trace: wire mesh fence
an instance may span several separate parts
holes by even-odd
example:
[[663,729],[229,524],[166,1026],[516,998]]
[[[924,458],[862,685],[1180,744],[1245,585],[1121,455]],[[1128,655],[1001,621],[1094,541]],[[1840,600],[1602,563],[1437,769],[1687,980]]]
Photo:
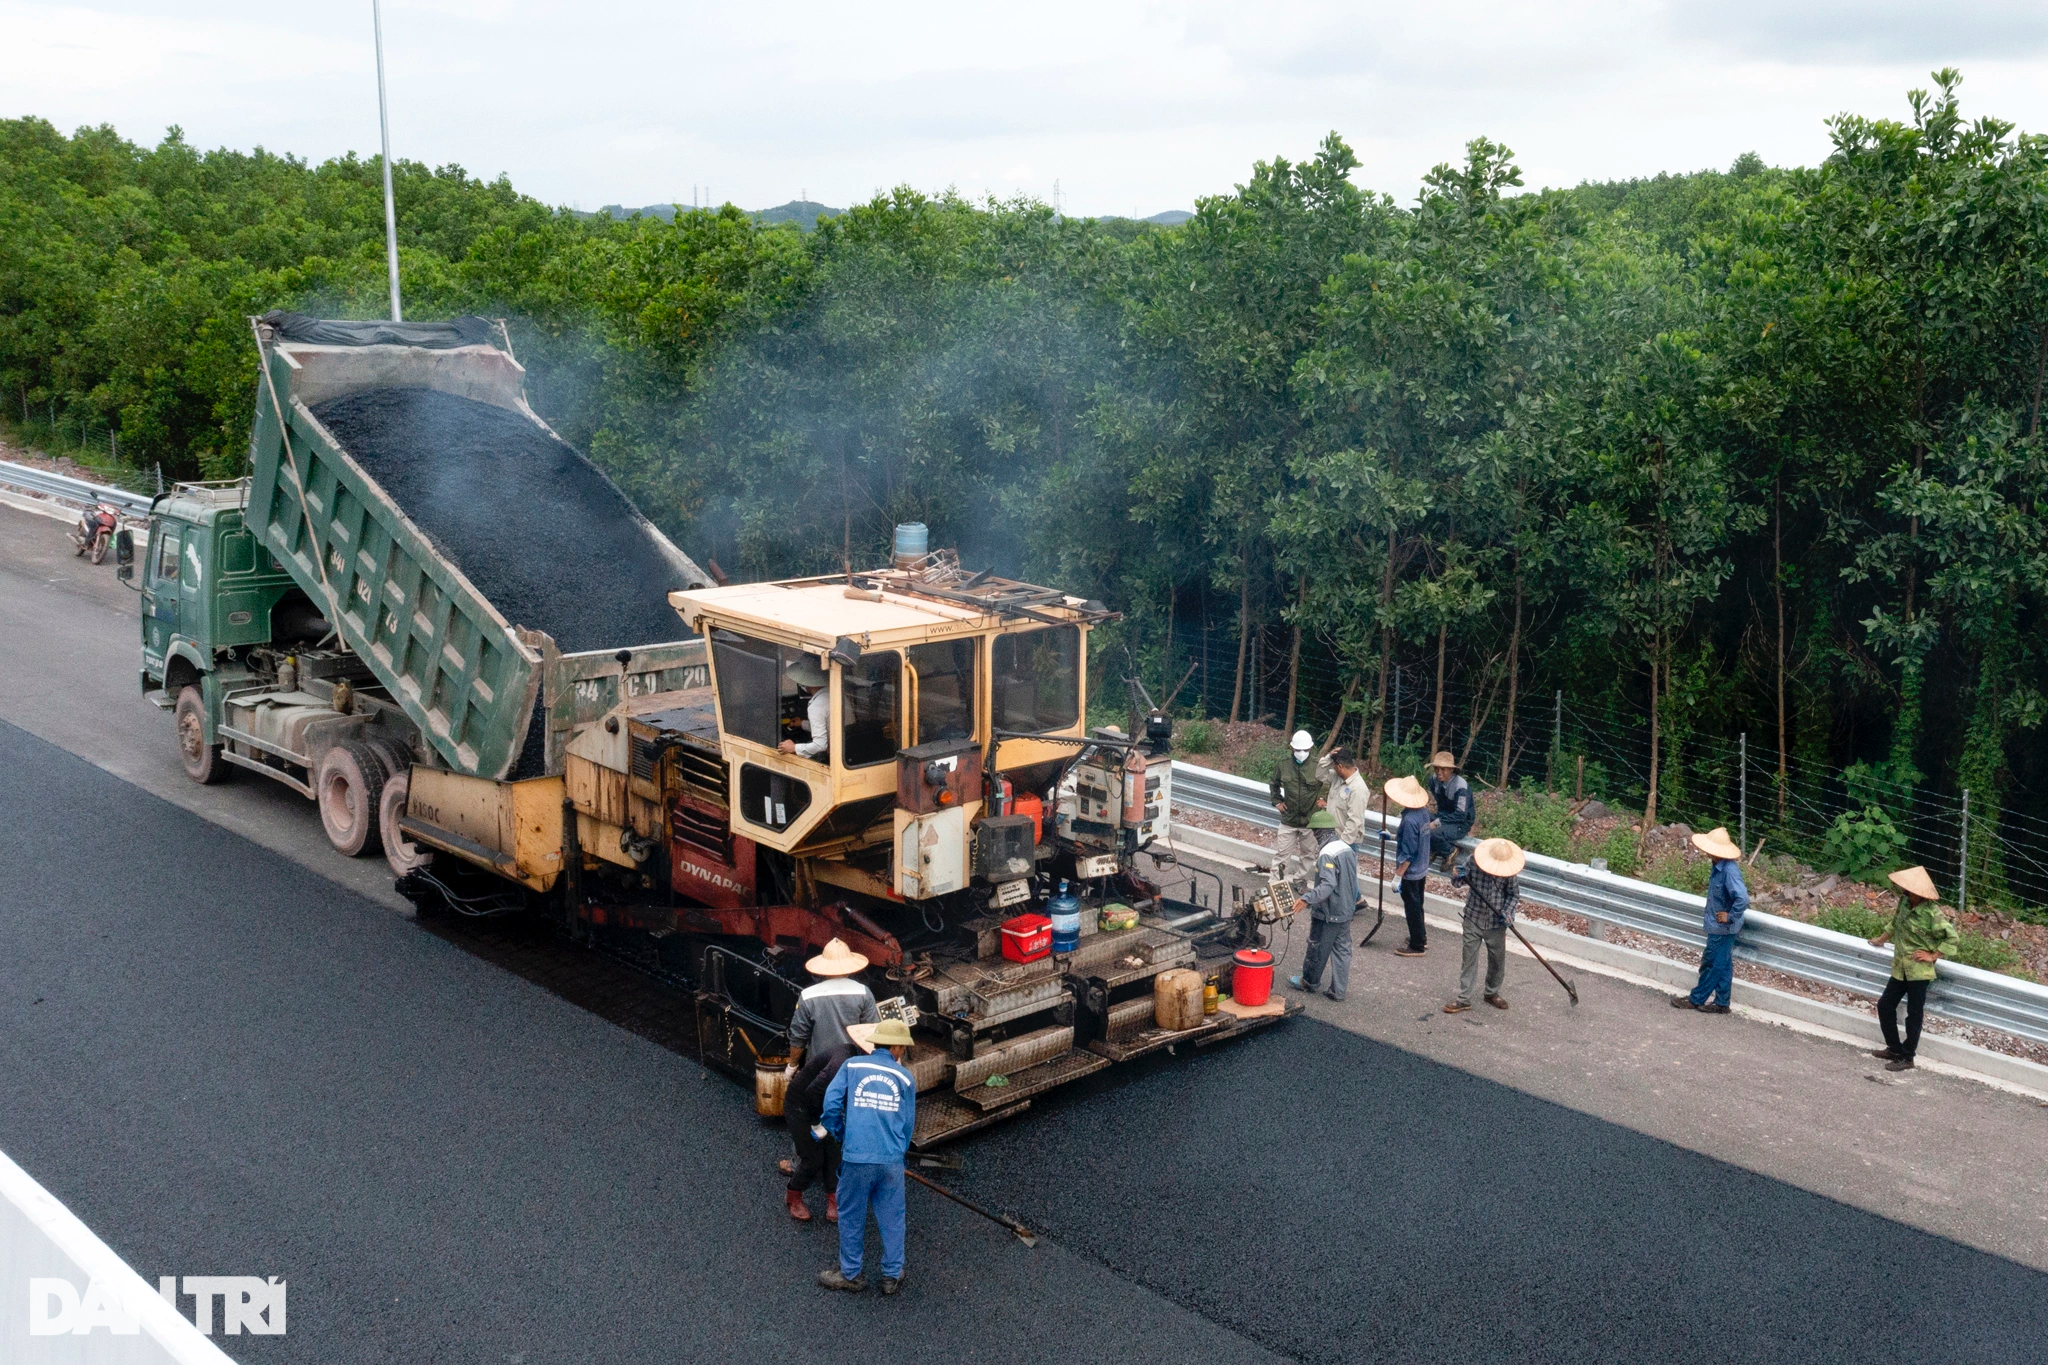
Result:
[[120,430],[96,414],[75,412],[54,405],[23,402],[20,420],[13,423],[16,439],[30,457],[68,466],[62,472],[136,493],[162,492],[164,481],[160,466],[153,463],[142,469],[124,457]]
[[[1656,777],[1658,819],[1705,828],[1723,824],[1753,851],[1763,839],[1771,849],[1823,867],[1925,864],[1955,905],[2017,909],[2037,918],[2048,905],[2048,818],[1986,799],[1987,794],[1900,785],[1863,769],[1815,771],[1792,763],[1781,780],[1774,755],[1749,744],[1749,737],[1687,729],[1659,734]],[[1553,689],[1532,693],[1524,683],[1514,701],[1511,737],[1506,678],[1475,687],[1465,678],[1447,675],[1439,695],[1433,660],[1419,665],[1410,658],[1392,669],[1380,729],[1383,764],[1420,766],[1436,749],[1449,749],[1475,784],[1514,787],[1526,784],[1641,812],[1651,788],[1651,740],[1647,716],[1617,717]],[[1363,750],[1378,707],[1373,673],[1346,668],[1324,648],[1305,643],[1298,667],[1291,667],[1288,632],[1255,630],[1245,642],[1242,670],[1234,631],[1176,629],[1170,649],[1156,650],[1144,682],[1160,701],[1173,692],[1176,712],[1216,719],[1236,715],[1280,728],[1290,723]]]

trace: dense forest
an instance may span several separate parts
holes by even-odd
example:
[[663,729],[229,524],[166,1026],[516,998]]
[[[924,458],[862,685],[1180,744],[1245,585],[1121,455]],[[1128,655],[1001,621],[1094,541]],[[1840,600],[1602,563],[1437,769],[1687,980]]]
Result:
[[[923,520],[967,561],[1063,584],[1126,613],[1100,640],[1097,683],[1118,714],[1126,675],[1190,715],[1317,727],[1389,763],[1449,745],[1487,782],[1581,783],[1664,817],[1729,819],[1747,783],[1748,823],[1795,844],[1884,835],[1955,872],[1960,794],[1968,789],[1972,892],[2048,903],[2048,453],[2039,430],[2048,362],[2048,139],[1961,110],[1958,76],[1944,70],[1893,119],[1842,114],[1819,166],[1780,170],[1747,155],[1722,170],[1526,193],[1509,149],[1478,139],[1404,203],[1354,184],[1355,157],[1334,133],[1304,159],[1263,162],[1179,227],[1058,217],[1047,206],[895,190],[803,232],[728,208],[614,220],[556,210],[454,167],[394,167],[407,314],[507,316],[535,407],[593,454],[689,552],[741,578],[875,562],[895,521]],[[379,163],[193,149],[175,128],[154,148],[30,118],[0,124],[0,410],[25,438],[61,447],[66,432],[115,431],[121,460],[174,477],[233,477],[241,466],[254,372],[247,316],[274,307],[373,317],[385,306]]]

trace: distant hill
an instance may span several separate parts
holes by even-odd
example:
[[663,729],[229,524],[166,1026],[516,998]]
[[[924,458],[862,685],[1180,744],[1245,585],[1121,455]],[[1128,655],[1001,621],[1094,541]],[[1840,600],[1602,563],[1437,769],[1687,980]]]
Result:
[[[793,223],[804,231],[813,230],[819,217],[835,218],[845,211],[812,201],[801,200],[762,210],[752,211],[752,218],[766,225]],[[671,203],[659,203],[636,208],[627,208],[620,205],[607,205],[594,212],[577,212],[580,217],[593,217],[600,212],[621,220],[638,215],[673,222],[678,207]]]
[[[797,200],[767,209],[752,211],[752,218],[765,225],[793,223],[802,231],[812,231],[819,217],[836,218],[846,211],[809,200]],[[589,218],[604,213],[621,220],[638,215],[672,222],[676,215],[676,204],[660,203],[636,208],[627,208],[620,205],[607,205],[594,212],[575,211],[579,217]],[[1195,216],[1189,211],[1175,209],[1134,220],[1115,215],[1100,215],[1104,221],[1135,221],[1165,227],[1178,226]]]

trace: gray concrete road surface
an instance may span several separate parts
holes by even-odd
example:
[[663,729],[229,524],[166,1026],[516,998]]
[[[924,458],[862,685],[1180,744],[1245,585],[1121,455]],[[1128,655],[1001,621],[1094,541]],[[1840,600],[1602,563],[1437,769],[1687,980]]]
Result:
[[407,909],[381,859],[346,860],[332,853],[311,802],[277,783],[243,772],[216,786],[200,788],[185,776],[177,754],[170,715],[143,700],[139,682],[140,634],[136,593],[115,579],[112,558],[98,567],[75,555],[67,537],[67,523],[0,505],[0,721],[14,724],[122,778],[391,909]]

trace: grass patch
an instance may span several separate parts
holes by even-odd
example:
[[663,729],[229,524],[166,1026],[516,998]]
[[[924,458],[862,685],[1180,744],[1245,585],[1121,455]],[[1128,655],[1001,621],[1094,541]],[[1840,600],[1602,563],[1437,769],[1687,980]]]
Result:
[[1566,856],[1572,861],[1588,863],[1597,858],[1604,859],[1609,870],[1621,876],[1635,876],[1637,869],[1637,845],[1635,830],[1627,825],[1617,825],[1600,838],[1580,836],[1571,839]]
[[[2029,980],[2035,979],[2024,967],[2024,959],[2018,951],[2002,940],[1963,930],[1951,960],[1984,970],[1998,972]],[[1821,927],[1867,940],[1889,930],[1892,916],[1858,906],[1831,906],[1821,911],[1812,922]]]
[[2035,979],[2024,967],[2024,960],[2017,950],[2004,941],[1964,930],[1960,934],[1960,942],[1953,956],[1954,960],[1980,969],[2007,974],[2029,980]]
[[1285,744],[1277,740],[1262,740],[1252,746],[1238,765],[1238,775],[1254,780],[1270,782],[1277,771],[1279,763],[1288,752]]
[[1884,932],[1891,926],[1891,916],[1858,906],[1830,906],[1819,912],[1811,922],[1820,927],[1866,940]]
[[1705,860],[1689,860],[1682,852],[1672,851],[1657,857],[1640,873],[1643,879],[1671,889],[1702,895],[1706,892],[1711,875],[1712,863]]
[[1574,820],[1569,804],[1562,796],[1543,791],[1526,782],[1520,790],[1502,794],[1497,800],[1491,801],[1476,832],[1481,836],[1511,839],[1526,851],[1558,858],[1566,858],[1571,848]]
[[1176,728],[1173,746],[1182,753],[1203,755],[1215,752],[1220,742],[1216,727],[1212,722],[1202,719],[1181,721]]

